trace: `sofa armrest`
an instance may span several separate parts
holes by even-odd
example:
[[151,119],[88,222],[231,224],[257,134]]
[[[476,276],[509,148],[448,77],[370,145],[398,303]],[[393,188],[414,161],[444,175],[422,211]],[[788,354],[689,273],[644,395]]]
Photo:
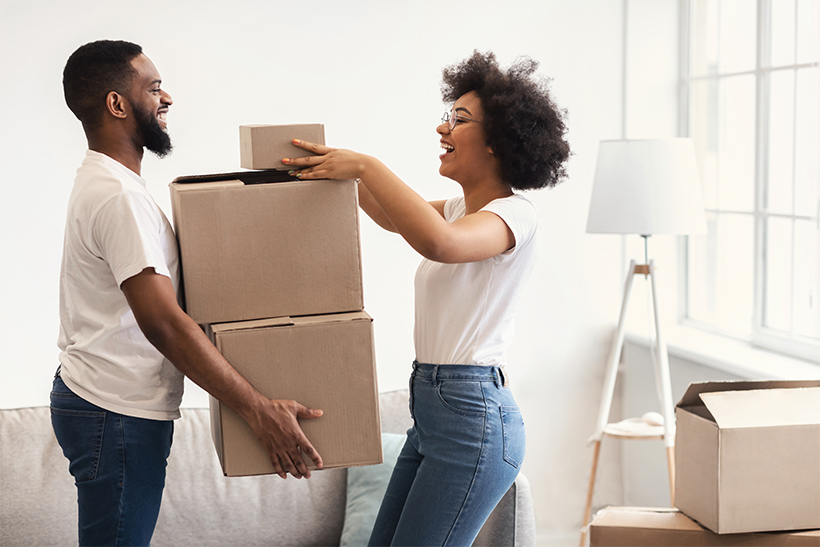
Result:
[[530,485],[525,475],[519,474],[515,482],[496,507],[482,528],[473,545],[477,547],[498,547],[502,546],[519,547],[527,547],[534,546],[536,542],[535,517]]

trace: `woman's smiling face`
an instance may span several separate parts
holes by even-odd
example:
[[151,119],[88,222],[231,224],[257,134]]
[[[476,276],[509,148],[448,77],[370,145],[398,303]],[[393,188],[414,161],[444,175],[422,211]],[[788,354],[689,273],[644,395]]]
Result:
[[483,118],[483,110],[476,92],[470,91],[457,99],[450,114],[451,119],[455,116],[455,126],[450,130],[450,124],[444,122],[437,127],[437,131],[441,137],[441,146],[445,151],[440,157],[441,164],[439,169],[439,173],[460,183],[467,182],[477,177],[484,177],[491,173],[496,173],[498,168],[497,161],[486,141],[485,132],[481,122]]

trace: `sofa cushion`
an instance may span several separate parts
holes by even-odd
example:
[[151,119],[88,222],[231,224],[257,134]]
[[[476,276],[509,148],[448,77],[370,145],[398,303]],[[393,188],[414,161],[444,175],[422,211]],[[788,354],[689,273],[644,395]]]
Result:
[[182,409],[183,418],[177,421],[160,515],[152,542],[153,547],[171,546],[280,545],[333,545],[338,543],[344,518],[346,470],[338,469],[313,472],[310,479],[282,479],[275,475],[240,477],[223,477],[210,435],[209,414],[208,409]]
[[367,544],[396,461],[406,439],[406,434],[382,433],[383,463],[378,465],[364,467],[350,468],[347,473],[347,497],[344,524],[340,542],[340,546],[359,547]]
[[36,407],[0,411],[0,528],[0,545],[29,546],[55,546],[77,543],[77,495],[73,479],[68,472],[68,463],[54,437],[48,407]]

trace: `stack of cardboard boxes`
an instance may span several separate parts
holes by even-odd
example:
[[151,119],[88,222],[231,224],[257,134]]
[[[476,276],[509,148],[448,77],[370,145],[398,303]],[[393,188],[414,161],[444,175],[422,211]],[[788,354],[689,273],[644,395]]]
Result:
[[[307,406],[324,410],[321,419],[300,421],[306,435],[323,458],[325,468],[346,467],[379,463],[382,459],[372,324],[372,319],[364,312],[356,182],[352,181],[297,181],[282,170],[281,158],[303,156],[308,153],[290,144],[292,137],[324,143],[323,125],[314,124],[299,126],[244,126],[240,129],[241,167],[255,169],[277,167],[281,170],[244,171],[214,175],[178,177],[170,186],[174,222],[180,249],[184,302],[187,313],[204,328],[220,352],[258,391],[272,399],[294,399]],[[230,409],[211,398],[211,422],[213,438],[222,468],[227,477],[273,473],[272,463],[246,423]],[[316,468],[306,457],[309,468]]]
[[705,546],[820,546],[820,381],[742,381],[692,383],[677,406],[675,509],[631,508],[607,508],[599,513],[590,526],[591,547],[692,545]]

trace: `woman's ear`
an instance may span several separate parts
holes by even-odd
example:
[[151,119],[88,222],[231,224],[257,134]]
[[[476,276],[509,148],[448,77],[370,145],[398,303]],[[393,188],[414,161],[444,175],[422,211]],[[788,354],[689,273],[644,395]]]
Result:
[[127,117],[126,106],[126,98],[116,92],[112,91],[106,97],[106,109],[108,113],[117,118],[123,119]]

